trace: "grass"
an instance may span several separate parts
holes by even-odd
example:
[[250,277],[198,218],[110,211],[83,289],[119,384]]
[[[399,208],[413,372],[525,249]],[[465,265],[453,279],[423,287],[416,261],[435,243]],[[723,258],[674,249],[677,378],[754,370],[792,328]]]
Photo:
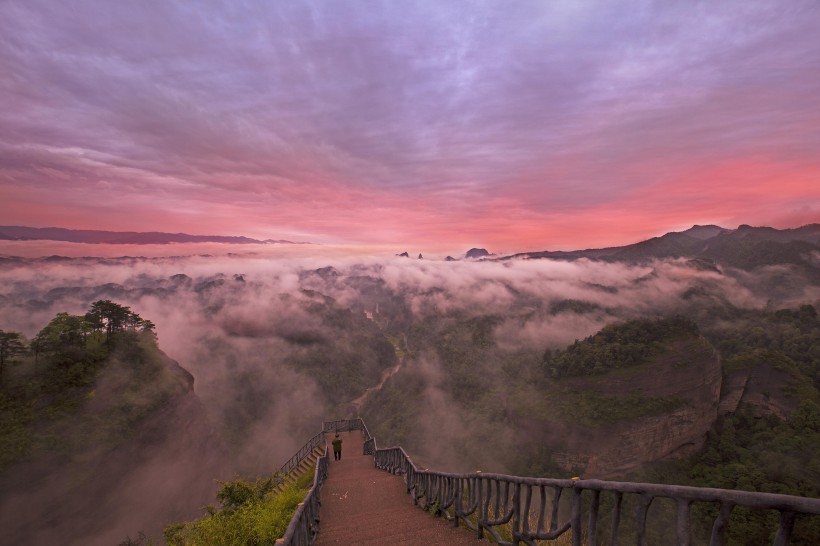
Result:
[[169,546],[261,546],[274,545],[276,540],[283,536],[298,505],[302,501],[312,485],[314,472],[308,471],[279,493],[268,493],[261,498],[248,502],[233,510],[223,510],[212,513],[199,520],[169,526],[165,531],[165,538]]

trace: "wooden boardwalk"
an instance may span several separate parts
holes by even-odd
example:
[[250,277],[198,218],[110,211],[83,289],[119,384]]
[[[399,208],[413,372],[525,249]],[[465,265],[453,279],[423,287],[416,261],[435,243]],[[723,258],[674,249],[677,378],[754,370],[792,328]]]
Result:
[[[474,532],[464,528],[455,528],[452,523],[422,510],[414,505],[401,478],[375,468],[372,456],[362,456],[362,434],[358,431],[340,434],[343,440],[342,461],[335,461],[331,451],[328,475],[321,491],[320,530],[315,544],[319,546],[350,545],[464,545],[478,546],[491,543],[479,540]],[[333,434],[328,434],[328,444],[333,438]]]

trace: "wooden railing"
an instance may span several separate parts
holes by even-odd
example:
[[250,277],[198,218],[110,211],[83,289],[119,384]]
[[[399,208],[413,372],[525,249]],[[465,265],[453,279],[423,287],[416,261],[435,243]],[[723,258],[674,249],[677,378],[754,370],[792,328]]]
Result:
[[[313,484],[304,499],[298,506],[287,528],[283,538],[275,541],[279,544],[298,546],[305,546],[313,543],[319,529],[319,519],[320,497],[321,488],[327,476],[328,470],[328,448],[325,442],[323,453],[317,460],[314,472]],[[306,443],[292,459],[282,467],[284,469],[290,462],[311,445],[313,445],[306,453],[310,453],[324,441],[324,433],[319,433]],[[321,442],[316,442],[316,437],[321,438]],[[299,461],[304,459],[304,455]]]
[[342,420],[324,422],[322,430],[312,438],[287,462],[281,467],[280,472],[286,474],[296,467],[317,447],[324,444],[324,451],[317,461],[314,476],[313,484],[302,503],[300,503],[290,522],[283,538],[277,540],[277,544],[293,546],[308,546],[314,542],[319,528],[319,513],[321,488],[327,476],[328,470],[328,448],[324,437],[326,433],[345,432],[355,430],[362,430],[365,438],[371,438],[362,419]]
[[[692,545],[691,510],[693,503],[711,503],[719,507],[713,522],[709,546],[724,546],[730,515],[734,507],[776,510],[780,515],[780,523],[773,540],[773,546],[785,546],[789,543],[797,515],[820,515],[820,499],[776,494],[657,484],[593,480],[534,478],[477,472],[468,474],[443,473],[419,469],[401,447],[375,450],[375,467],[404,476],[408,493],[413,496],[414,503],[449,519],[457,527],[460,522],[483,538],[488,534],[499,544],[509,546],[523,543],[534,546],[537,540],[553,540],[569,532],[573,546],[598,546],[600,538],[599,522],[602,492],[610,496],[611,509],[607,544],[617,546],[622,520],[622,507],[626,496],[635,497],[636,507],[631,537],[638,546],[648,546],[647,519],[650,506],[655,499],[672,499],[676,508],[674,532],[677,546]],[[561,500],[566,491],[572,496],[563,510]]]
[[324,443],[324,436],[322,432],[320,432],[313,437],[292,456],[287,462],[283,464],[279,471],[283,475],[287,475],[294,469],[308,456],[318,447]]
[[361,430],[363,434],[363,455],[373,455],[376,449],[375,439],[370,434],[364,422],[360,417],[356,419],[348,420],[325,421],[323,425],[323,430],[325,433],[338,432],[346,432],[356,430]]
[[[623,521],[623,508],[628,498],[635,505],[634,518],[630,523],[630,540],[639,546],[649,546],[647,527],[650,506],[657,499],[668,499],[674,503],[674,535],[677,546],[692,546],[691,508],[697,503],[706,503],[717,507],[709,539],[709,546],[723,546],[726,542],[727,527],[734,507],[777,511],[780,515],[772,544],[776,546],[788,546],[796,519],[800,515],[820,516],[820,499],[776,494],[670,485],[595,480],[536,478],[477,472],[465,474],[437,472],[418,468],[402,447],[379,449],[362,419],[326,421],[320,434],[361,430],[363,434],[363,453],[373,454],[375,467],[402,476],[415,504],[453,522],[454,526],[465,525],[483,539],[487,534],[500,545],[509,546],[524,544],[536,546],[536,541],[554,540],[569,532],[573,546],[599,546],[603,534],[599,521],[608,518],[607,545],[617,546]],[[319,491],[327,473],[327,445],[317,467],[313,487],[293,517],[283,542],[298,546],[308,546],[315,540],[319,519]],[[609,517],[604,519],[602,512],[603,496],[608,497]]]

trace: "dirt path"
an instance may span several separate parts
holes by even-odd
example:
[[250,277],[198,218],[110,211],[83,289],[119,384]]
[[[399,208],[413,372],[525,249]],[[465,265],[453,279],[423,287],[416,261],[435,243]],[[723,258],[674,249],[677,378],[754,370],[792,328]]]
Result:
[[404,365],[406,356],[409,354],[409,348],[407,342],[407,337],[403,333],[404,349],[401,355],[399,355],[400,348],[394,344],[394,350],[396,351],[398,362],[395,366],[383,371],[381,378],[378,384],[372,387],[367,388],[361,396],[349,403],[349,412],[351,417],[358,417],[361,408],[365,401],[372,393],[377,392],[382,389],[387,380],[398,372]]

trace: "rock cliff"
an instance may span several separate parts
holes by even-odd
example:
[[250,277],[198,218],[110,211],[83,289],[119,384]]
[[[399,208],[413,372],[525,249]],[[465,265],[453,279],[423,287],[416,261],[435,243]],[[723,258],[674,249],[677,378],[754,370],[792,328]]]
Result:
[[[635,416],[634,408],[628,418],[618,419],[617,415],[605,416],[601,423],[584,425],[554,421],[542,424],[540,433],[544,441],[553,445],[552,460],[567,470],[577,469],[587,478],[610,478],[624,475],[646,462],[689,455],[702,448],[707,434],[717,418],[722,382],[722,370],[719,356],[705,339],[694,337],[669,344],[666,352],[648,363],[598,376],[560,380],[556,386],[564,391],[589,393],[617,406],[619,401],[646,405],[646,414]],[[658,401],[663,402],[660,414],[650,408]]]
[[797,407],[800,399],[798,394],[800,382],[804,381],[789,362],[783,360],[783,357],[765,351],[761,351],[736,360],[726,371],[719,409],[720,415],[733,413],[742,407],[756,417],[774,415],[785,421]]

